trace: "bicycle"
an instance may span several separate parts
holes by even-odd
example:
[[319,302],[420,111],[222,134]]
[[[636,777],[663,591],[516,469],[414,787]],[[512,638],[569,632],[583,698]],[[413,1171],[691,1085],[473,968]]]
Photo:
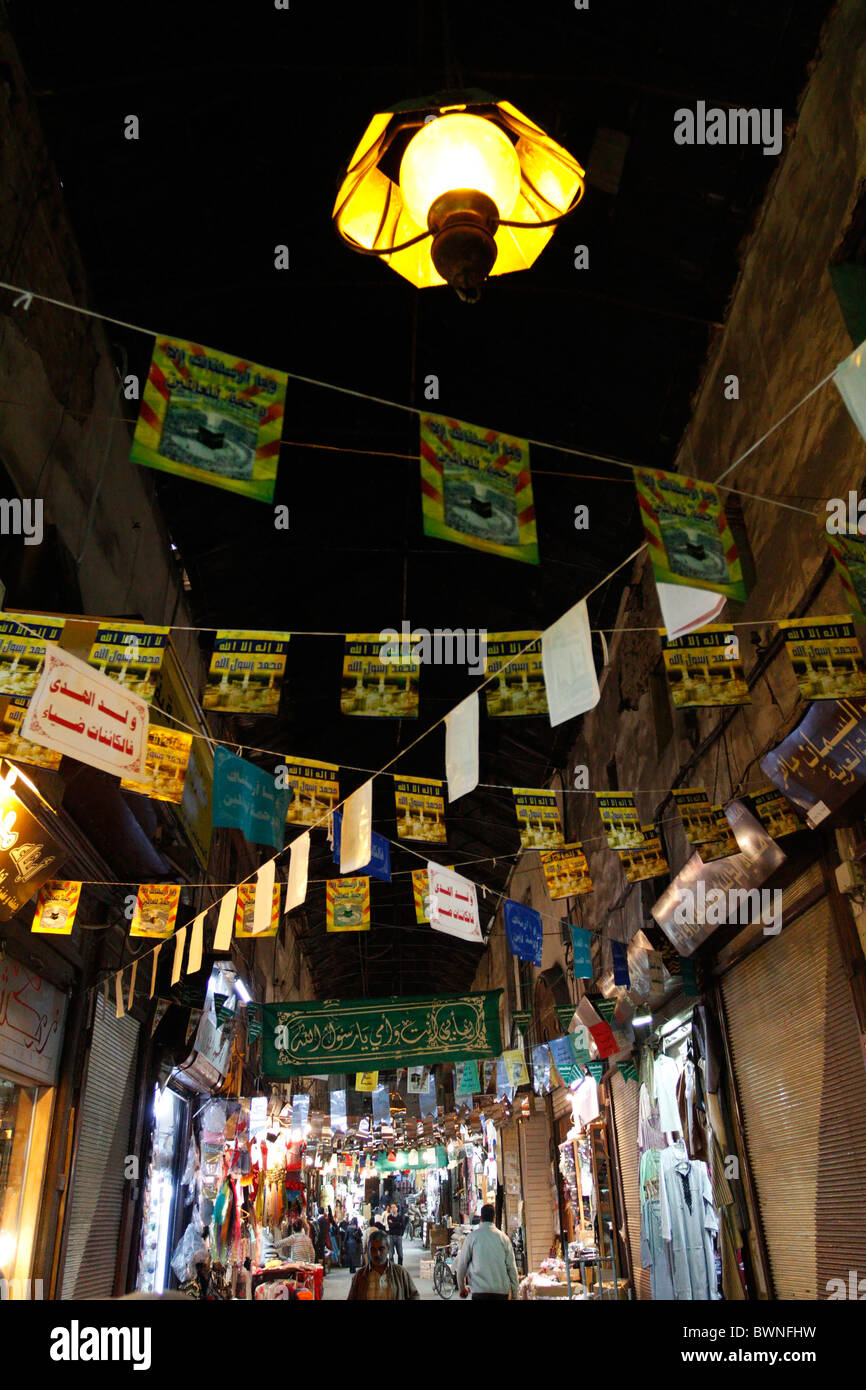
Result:
[[449,1246],[442,1246],[436,1252],[433,1275],[433,1284],[434,1290],[441,1298],[446,1299],[452,1297],[457,1287],[457,1281],[456,1274],[450,1262],[456,1252],[456,1248],[453,1244]]

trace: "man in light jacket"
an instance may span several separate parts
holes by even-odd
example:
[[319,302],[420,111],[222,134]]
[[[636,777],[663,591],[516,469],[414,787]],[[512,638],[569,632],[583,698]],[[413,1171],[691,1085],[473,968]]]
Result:
[[465,1298],[470,1291],[473,1300],[506,1300],[510,1297],[517,1299],[519,1280],[512,1246],[508,1237],[494,1226],[495,1208],[490,1204],[482,1206],[480,1223],[467,1237],[458,1256],[457,1267],[457,1279],[460,1296]]

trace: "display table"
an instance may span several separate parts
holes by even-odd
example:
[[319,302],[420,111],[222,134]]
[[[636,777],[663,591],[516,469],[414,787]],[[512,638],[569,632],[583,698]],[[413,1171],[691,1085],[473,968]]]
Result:
[[263,1283],[278,1281],[297,1284],[311,1290],[316,1300],[321,1300],[323,1296],[324,1270],[323,1265],[299,1261],[284,1261],[277,1264],[271,1264],[253,1270],[252,1281],[254,1297],[256,1288]]

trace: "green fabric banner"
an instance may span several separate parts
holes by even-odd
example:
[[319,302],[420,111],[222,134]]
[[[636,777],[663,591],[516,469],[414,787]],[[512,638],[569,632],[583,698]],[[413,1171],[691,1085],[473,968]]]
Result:
[[276,1079],[299,1075],[382,1070],[414,1064],[432,1064],[496,1057],[501,1051],[499,1008],[500,990],[457,995],[276,1003],[263,1005],[262,1075]]

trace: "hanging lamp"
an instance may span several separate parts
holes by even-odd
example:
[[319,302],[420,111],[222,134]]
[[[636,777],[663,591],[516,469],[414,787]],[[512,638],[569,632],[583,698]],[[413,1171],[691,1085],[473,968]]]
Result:
[[340,236],[358,252],[379,257],[419,289],[449,283],[463,301],[477,302],[483,282],[490,276],[529,269],[551,237],[556,226],[575,210],[584,193],[584,171],[573,157],[511,104],[480,91],[470,90],[395,104],[392,111],[375,114],[353,155],[341,185],[332,216]]

